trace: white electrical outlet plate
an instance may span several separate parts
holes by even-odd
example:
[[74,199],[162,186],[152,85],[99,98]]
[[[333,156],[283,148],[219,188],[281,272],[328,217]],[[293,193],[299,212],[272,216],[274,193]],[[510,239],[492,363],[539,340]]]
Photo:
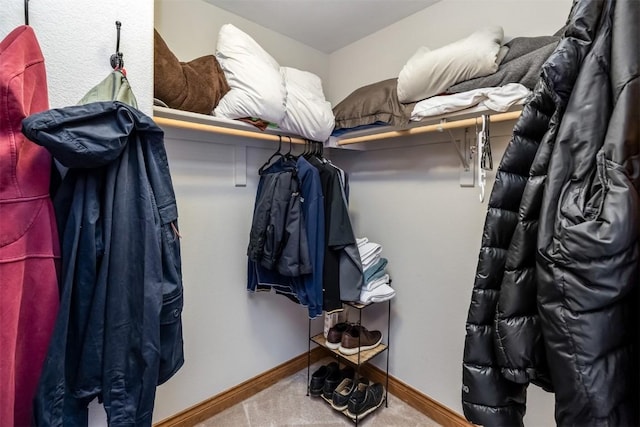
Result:
[[476,165],[474,159],[474,154],[471,149],[469,142],[465,136],[463,143],[463,154],[467,160],[467,163],[469,167],[465,169],[464,165],[460,165],[459,170],[459,179],[460,187],[474,187],[475,183],[475,169]]
[[465,170],[464,166],[460,165],[459,177],[460,187],[474,187],[475,179],[474,167],[474,163],[471,163],[469,169]]

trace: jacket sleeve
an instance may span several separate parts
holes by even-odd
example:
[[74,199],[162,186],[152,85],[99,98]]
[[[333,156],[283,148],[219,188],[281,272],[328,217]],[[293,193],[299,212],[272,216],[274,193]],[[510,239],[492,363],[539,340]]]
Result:
[[511,142],[499,167],[489,202],[470,307],[467,320],[465,344],[463,360],[463,386],[462,401],[464,413],[468,420],[476,424],[488,426],[521,426],[525,410],[526,392],[526,385],[512,382],[502,376],[496,359],[494,344],[494,316],[503,277],[507,252],[517,221],[517,210],[526,178],[511,172],[506,168],[511,159],[518,159],[512,153],[518,152],[522,145]]
[[512,147],[501,168],[501,174],[508,174],[512,189],[500,197],[514,197],[515,193],[520,194],[521,198],[515,212],[517,218],[505,258],[504,270],[495,312],[495,336],[496,362],[504,378],[519,384],[536,383],[546,389],[551,389],[536,301],[536,246],[540,205],[544,182],[536,173],[536,168],[531,166],[536,158],[540,161],[542,156],[538,149],[542,145],[550,143],[555,137],[555,122],[559,114],[545,83],[541,83],[514,129]]

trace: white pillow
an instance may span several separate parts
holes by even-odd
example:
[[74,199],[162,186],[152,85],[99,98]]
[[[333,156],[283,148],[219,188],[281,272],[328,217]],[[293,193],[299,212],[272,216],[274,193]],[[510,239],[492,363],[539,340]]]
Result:
[[281,67],[280,71],[286,86],[286,110],[284,118],[280,125],[282,129],[302,136],[310,140],[323,142],[328,139],[335,125],[335,119],[331,105],[325,98],[322,87],[321,79],[316,74],[288,67]]
[[284,83],[279,71],[279,64],[254,40],[250,36],[231,24],[225,24],[220,29],[217,42],[216,57],[222,68],[230,88],[212,112],[216,116],[234,119],[248,117],[259,118],[278,125],[282,120],[285,113],[285,90]]
[[495,26],[480,30],[461,40],[431,51],[423,47],[418,49],[404,66],[399,75],[397,88],[399,101],[405,103],[418,101],[442,93],[453,84],[473,78],[488,75],[497,71],[498,67],[497,58],[503,39],[503,27]]

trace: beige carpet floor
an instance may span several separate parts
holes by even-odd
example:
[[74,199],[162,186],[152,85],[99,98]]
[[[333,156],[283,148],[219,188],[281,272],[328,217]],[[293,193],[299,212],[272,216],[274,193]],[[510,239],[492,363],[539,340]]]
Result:
[[[269,388],[197,425],[197,427],[285,427],[301,426],[330,427],[355,426],[354,422],[342,414],[336,411],[320,397],[310,397],[306,395],[307,385],[307,368],[287,378],[283,379]],[[359,425],[366,427],[438,427],[437,423],[393,396],[388,394],[388,408],[383,404],[379,409],[359,421]],[[311,373],[320,366],[328,363],[332,359],[325,359],[311,366]]]

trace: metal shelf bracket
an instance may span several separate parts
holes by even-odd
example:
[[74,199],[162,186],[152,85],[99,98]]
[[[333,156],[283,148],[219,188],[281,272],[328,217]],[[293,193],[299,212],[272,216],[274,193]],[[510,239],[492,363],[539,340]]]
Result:
[[[462,167],[467,171],[471,168],[469,161],[469,152],[468,148],[465,144],[461,144],[460,139],[456,139],[453,134],[449,128],[445,129],[448,133],[451,142],[456,151],[461,163]],[[445,128],[442,126],[446,123],[446,119],[441,119],[438,126],[438,132],[444,133]]]

